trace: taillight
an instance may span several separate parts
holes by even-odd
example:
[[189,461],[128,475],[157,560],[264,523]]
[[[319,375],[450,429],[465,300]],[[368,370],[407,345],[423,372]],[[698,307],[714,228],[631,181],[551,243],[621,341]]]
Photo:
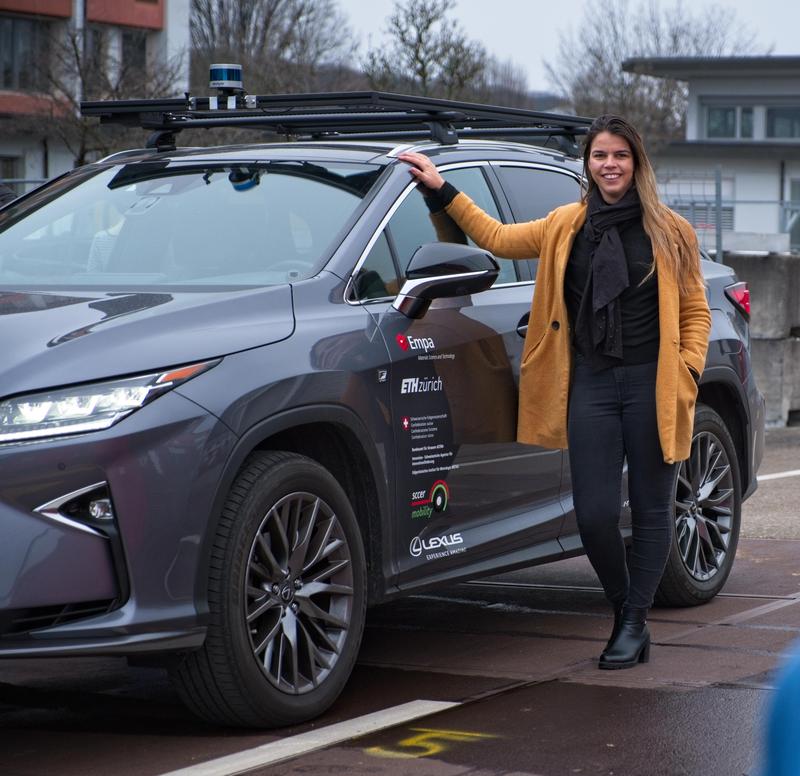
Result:
[[725,294],[742,314],[749,320],[750,316],[750,292],[747,282],[739,282],[725,288]]

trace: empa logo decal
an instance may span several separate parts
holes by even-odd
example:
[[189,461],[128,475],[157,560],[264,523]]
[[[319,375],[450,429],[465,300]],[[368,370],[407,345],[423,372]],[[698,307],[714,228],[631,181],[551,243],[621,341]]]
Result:
[[403,351],[416,351],[420,350],[426,353],[436,348],[435,341],[430,337],[419,337],[407,336],[403,334],[397,334],[395,338],[398,345]]

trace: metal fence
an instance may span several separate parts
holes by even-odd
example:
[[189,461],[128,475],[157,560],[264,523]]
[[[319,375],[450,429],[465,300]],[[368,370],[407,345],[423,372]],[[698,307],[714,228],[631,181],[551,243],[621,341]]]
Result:
[[661,169],[657,175],[660,194],[665,203],[692,223],[703,247],[712,251],[732,250],[756,252],[800,252],[800,201],[796,184],[792,182],[792,200],[742,198],[736,197],[736,180],[732,174],[723,174],[722,167],[718,165],[709,169],[697,170]]

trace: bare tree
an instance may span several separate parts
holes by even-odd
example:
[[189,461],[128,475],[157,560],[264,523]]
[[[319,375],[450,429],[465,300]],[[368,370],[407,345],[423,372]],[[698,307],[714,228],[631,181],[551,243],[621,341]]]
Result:
[[551,84],[570,101],[577,114],[591,116],[615,112],[631,120],[647,139],[650,148],[683,136],[687,90],[682,82],[624,72],[621,67],[624,60],[635,57],[710,56],[753,53],[756,38],[736,22],[734,11],[716,5],[697,12],[688,8],[679,0],[675,5],[663,7],[655,0],[636,5],[629,0],[607,0],[601,13],[589,5],[579,27],[560,35],[558,59],[546,68]]
[[134,61],[125,60],[120,53],[112,53],[101,33],[96,33],[91,42],[87,41],[86,32],[64,24],[48,34],[47,55],[38,62],[37,79],[40,85],[38,103],[44,109],[36,114],[15,119],[15,129],[46,137],[55,137],[61,140],[73,155],[76,167],[113,151],[141,143],[141,130],[99,125],[96,120],[83,118],[80,114],[80,101],[87,100],[146,98],[172,96],[182,65],[180,58],[165,62],[151,62],[144,55],[144,39],[140,56]]
[[512,107],[529,108],[537,107],[530,94],[525,70],[510,59],[501,61],[494,57],[490,57],[480,82],[476,87],[476,98],[480,101]]
[[406,0],[398,4],[394,12],[388,19],[388,45],[369,49],[363,64],[364,72],[373,88],[454,99],[468,99],[474,96],[476,83],[482,81],[488,62],[488,57],[482,45],[467,38],[454,19],[447,18],[454,5],[454,0]]
[[208,65],[213,62],[234,62],[243,64],[246,89],[252,93],[270,93],[315,90],[323,77],[353,56],[352,38],[344,17],[333,0],[192,0],[191,30],[192,50],[192,89],[204,93],[207,89]]

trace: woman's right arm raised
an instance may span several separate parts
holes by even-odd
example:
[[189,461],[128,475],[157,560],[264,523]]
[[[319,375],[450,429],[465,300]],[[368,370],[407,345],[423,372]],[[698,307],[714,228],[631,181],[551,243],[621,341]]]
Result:
[[[545,227],[545,219],[517,224],[503,224],[490,216],[475,204],[467,195],[460,193],[446,206],[446,212],[477,245],[501,258],[520,259],[536,258],[539,254]],[[411,174],[423,188],[438,193],[446,183],[434,164],[426,155],[413,152],[406,152],[398,155],[399,159],[409,164]]]

